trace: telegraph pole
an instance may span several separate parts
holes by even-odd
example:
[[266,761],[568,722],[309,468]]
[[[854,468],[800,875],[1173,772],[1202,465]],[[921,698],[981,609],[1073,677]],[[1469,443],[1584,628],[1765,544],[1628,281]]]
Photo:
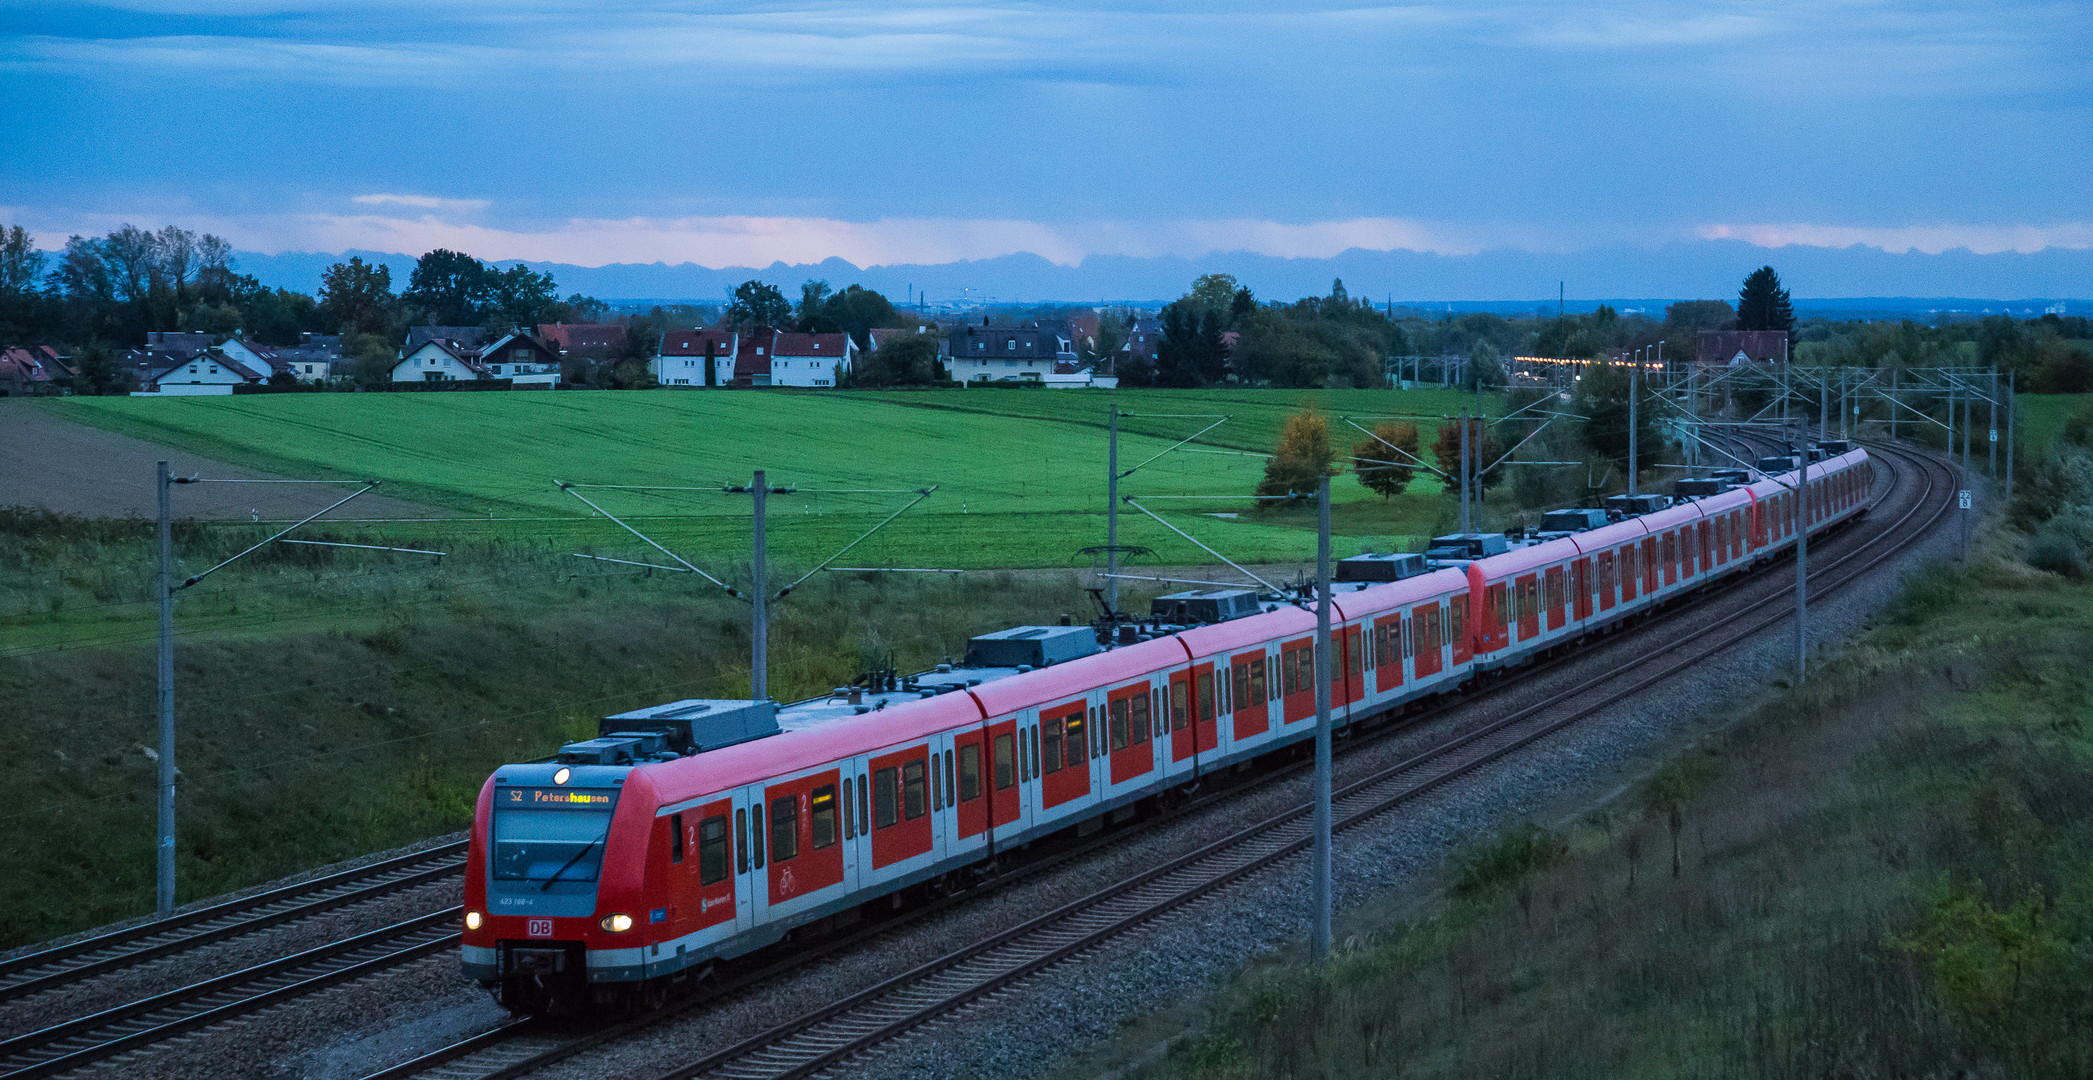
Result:
[[1997,373],[1995,366],[1988,371],[1987,405],[1988,454],[1987,477],[1995,480],[1998,476],[1998,442]]
[[1108,475],[1106,606],[1110,615],[1117,614],[1118,572],[1117,514],[1119,472],[1117,468],[1117,450],[1118,412],[1115,401],[1112,407],[1109,420]]
[[176,901],[175,791],[172,622],[173,598],[171,535],[171,478],[168,461],[158,461],[156,476],[158,512],[159,602],[157,669],[157,696],[159,727],[158,774],[157,888],[156,914],[162,918],[173,914]]
[[2016,372],[2008,371],[2005,477],[2005,496],[2009,501],[2013,494],[2014,460],[2014,422],[2017,409],[2017,396],[2015,390]]
[[767,479],[764,470],[755,470],[753,477],[753,541],[751,602],[753,611],[751,697],[757,701],[767,700],[767,644],[768,616],[766,518]]
[[1892,367],[1890,371],[1890,398],[1892,403],[1889,411],[1890,419],[1890,437],[1893,441],[1898,438],[1899,420],[1898,412],[1900,405],[1898,390],[1900,367]]
[[1317,630],[1315,653],[1315,698],[1316,716],[1313,791],[1313,918],[1310,943],[1311,961],[1320,962],[1327,958],[1331,945],[1332,895],[1332,746],[1331,723],[1332,675],[1331,615],[1332,605],[1329,477],[1325,474],[1318,482],[1319,528]]

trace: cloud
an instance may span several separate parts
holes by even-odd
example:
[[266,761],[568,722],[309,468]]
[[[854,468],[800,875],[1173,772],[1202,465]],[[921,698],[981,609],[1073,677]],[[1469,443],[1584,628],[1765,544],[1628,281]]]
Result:
[[478,199],[452,199],[430,196],[403,194],[380,194],[355,195],[351,201],[362,205],[383,206],[389,205],[428,210],[473,211],[483,209],[490,205],[488,200]]
[[1959,248],[1983,255],[2005,252],[2030,253],[2050,248],[2080,249],[2093,248],[2093,223],[2078,222],[2046,225],[1962,225],[1944,224],[1886,227],[1809,224],[1712,224],[1697,228],[1696,235],[1703,239],[1738,239],[1762,247],[1772,248],[1792,245],[1839,248],[1861,245],[1895,253],[1915,251],[1930,255]]

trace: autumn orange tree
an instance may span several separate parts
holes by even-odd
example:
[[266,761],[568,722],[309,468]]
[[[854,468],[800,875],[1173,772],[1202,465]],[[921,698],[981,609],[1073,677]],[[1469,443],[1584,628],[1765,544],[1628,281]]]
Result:
[[1363,485],[1386,498],[1403,491],[1415,474],[1415,459],[1419,451],[1420,436],[1416,425],[1406,422],[1377,424],[1372,437],[1355,444],[1352,453],[1354,473]]
[[[1459,491],[1459,469],[1461,453],[1461,420],[1449,419],[1440,425],[1433,451],[1444,472],[1444,491],[1453,492]],[[1469,468],[1471,476],[1496,461],[1505,452],[1483,418],[1469,418]],[[1500,469],[1482,476],[1477,489],[1478,493],[1500,484],[1506,474]]]
[[[1288,419],[1256,490],[1259,496],[1313,495],[1320,477],[1334,472],[1337,453],[1331,440],[1328,421],[1311,406]],[[1274,499],[1264,505],[1279,505]]]

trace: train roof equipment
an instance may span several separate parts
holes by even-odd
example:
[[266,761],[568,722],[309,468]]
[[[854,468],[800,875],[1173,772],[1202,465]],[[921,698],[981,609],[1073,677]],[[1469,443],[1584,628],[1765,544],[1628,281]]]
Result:
[[1095,631],[1090,626],[1020,626],[974,637],[969,640],[966,656],[966,666],[980,668],[1040,668],[1099,652]]
[[1544,542],[1572,534],[1602,527],[1609,522],[1604,509],[1590,508],[1560,508],[1547,512],[1532,534],[1537,540]]
[[1718,495],[1739,485],[1727,478],[1706,477],[1708,478],[1682,478],[1674,482],[1674,497],[1681,500]]
[[1851,452],[1854,445],[1851,440],[1843,439],[1825,439],[1816,444],[1827,456],[1839,456]]
[[1424,574],[1430,571],[1426,555],[1420,553],[1392,554],[1365,553],[1339,560],[1335,565],[1333,578],[1336,583],[1374,584],[1398,581]]
[[1460,565],[1507,552],[1510,548],[1509,539],[1502,533],[1461,533],[1434,537],[1425,553],[1428,562],[1434,569]]
[[1737,485],[1750,484],[1755,478],[1750,470],[1738,468],[1714,470],[1708,473],[1706,479],[1725,480]]
[[1183,625],[1206,625],[1255,614],[1261,610],[1259,595],[1255,590],[1244,588],[1231,589],[1189,590],[1155,597],[1151,602],[1151,620]]
[[[599,722],[599,738],[589,743],[641,734],[657,734],[664,740],[663,750],[686,755],[771,736],[780,732],[776,702],[739,699],[687,699],[603,717]],[[582,747],[588,743],[574,743],[569,747]]]
[[1605,510],[1611,515],[1618,515],[1623,518],[1653,513],[1668,507],[1671,501],[1669,497],[1655,494],[1638,494],[1608,496],[1604,501]]

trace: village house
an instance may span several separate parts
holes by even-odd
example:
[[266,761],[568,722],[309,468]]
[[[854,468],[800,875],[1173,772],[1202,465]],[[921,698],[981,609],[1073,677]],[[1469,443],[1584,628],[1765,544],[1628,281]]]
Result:
[[857,349],[847,333],[817,334],[775,332],[772,341],[769,386],[832,387],[838,385],[851,368]]
[[490,377],[510,379],[516,388],[537,387],[550,388],[558,383],[561,371],[561,356],[548,344],[528,334],[511,333],[483,349],[477,358]]
[[625,348],[627,341],[627,328],[621,324],[538,324],[536,337],[556,349],[562,360],[603,363],[616,359]]
[[140,393],[166,396],[231,395],[234,386],[258,384],[268,378],[269,367],[255,368],[215,347],[188,356],[165,368],[155,372],[144,381]]
[[741,344],[741,335],[733,330],[682,328],[665,331],[658,345],[656,356],[650,361],[649,370],[658,383],[669,386],[698,387],[722,386],[734,382],[736,375],[736,360]]
[[15,347],[0,352],[0,396],[28,396],[53,393],[69,385],[76,373],[50,346],[38,346],[33,348]]
[[458,346],[446,339],[432,338],[407,353],[391,368],[391,382],[438,382],[489,378],[486,368],[479,362],[477,350]]
[[219,349],[229,356],[255,370],[287,374],[303,383],[323,383],[347,373],[340,369],[344,363],[340,351],[338,335],[320,335],[305,333],[299,346],[267,346],[237,337],[228,339]]
[[1062,363],[1074,365],[1080,359],[1066,330],[1058,325],[990,326],[984,318],[983,324],[956,328],[949,339],[949,377],[961,382],[1042,381]]

